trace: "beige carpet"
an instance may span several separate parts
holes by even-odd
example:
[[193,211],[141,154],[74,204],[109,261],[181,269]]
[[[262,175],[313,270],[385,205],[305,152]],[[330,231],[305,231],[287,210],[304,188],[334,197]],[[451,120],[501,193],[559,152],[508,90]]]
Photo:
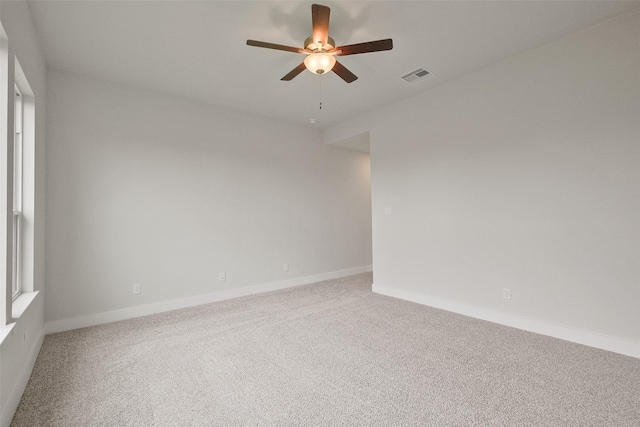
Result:
[[12,426],[23,426],[415,426],[640,426],[640,364],[639,360],[434,309],[372,293],[370,273],[337,280],[47,336]]

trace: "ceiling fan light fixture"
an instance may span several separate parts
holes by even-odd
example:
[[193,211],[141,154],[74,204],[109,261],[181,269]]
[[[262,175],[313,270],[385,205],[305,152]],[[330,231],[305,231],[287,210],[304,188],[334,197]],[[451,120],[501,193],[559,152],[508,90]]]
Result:
[[308,70],[315,74],[321,74],[329,72],[335,66],[336,60],[333,55],[321,52],[309,54],[305,59],[304,64]]

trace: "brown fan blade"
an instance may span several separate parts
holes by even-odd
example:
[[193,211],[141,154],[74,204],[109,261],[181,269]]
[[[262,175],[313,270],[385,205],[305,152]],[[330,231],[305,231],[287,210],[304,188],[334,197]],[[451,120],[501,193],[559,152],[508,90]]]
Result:
[[292,52],[296,53],[300,53],[301,49],[299,48],[282,45],[264,42],[252,40],[247,40],[246,44],[250,46],[279,50]]
[[330,14],[330,8],[326,6],[314,4],[312,6],[312,36],[314,44],[320,40],[324,46],[328,43],[329,26]]
[[334,72],[345,81],[345,82],[350,83],[359,78],[356,76],[339,62],[337,60],[332,70]]
[[304,62],[303,62],[286,75],[280,79],[283,81],[290,81],[306,69]]
[[337,47],[335,50],[339,50],[342,52],[336,55],[341,56],[350,55],[373,52],[389,50],[393,49],[393,44],[392,39],[383,39],[385,40],[380,40],[368,42],[349,45]]

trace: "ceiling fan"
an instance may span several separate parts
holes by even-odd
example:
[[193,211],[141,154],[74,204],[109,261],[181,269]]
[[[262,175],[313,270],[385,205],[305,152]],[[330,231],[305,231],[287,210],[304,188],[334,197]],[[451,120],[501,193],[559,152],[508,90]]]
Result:
[[332,71],[349,84],[359,78],[336,60],[335,56],[343,56],[390,50],[394,47],[391,39],[386,39],[336,47],[335,42],[329,35],[329,28],[330,8],[322,5],[312,4],[312,35],[305,40],[303,48],[299,48],[247,39],[246,45],[304,54],[307,56],[304,61],[290,72],[280,79],[284,81],[290,81],[306,68],[317,75]]

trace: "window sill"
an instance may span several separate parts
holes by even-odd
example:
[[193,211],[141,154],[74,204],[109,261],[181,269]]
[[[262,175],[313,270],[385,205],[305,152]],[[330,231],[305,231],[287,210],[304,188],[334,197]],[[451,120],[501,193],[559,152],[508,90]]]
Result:
[[12,334],[17,321],[28,309],[36,298],[39,292],[38,290],[34,292],[28,292],[20,294],[12,303],[12,323],[0,327],[0,345],[4,342],[7,337]]
[[12,317],[14,321],[20,318],[21,316],[28,308],[35,299],[39,292],[38,290],[34,292],[23,292],[13,301],[12,306]]

